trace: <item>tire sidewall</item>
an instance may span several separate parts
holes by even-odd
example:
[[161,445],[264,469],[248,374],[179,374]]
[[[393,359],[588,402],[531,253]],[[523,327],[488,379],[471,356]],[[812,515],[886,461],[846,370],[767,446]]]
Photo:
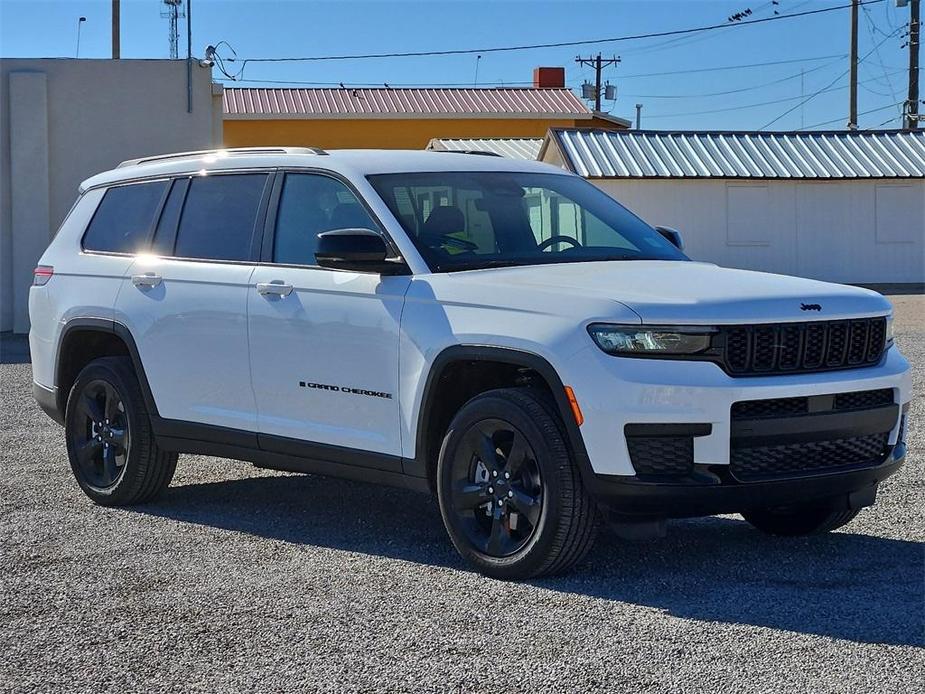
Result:
[[[543,565],[554,543],[562,510],[562,491],[559,473],[563,455],[569,465],[567,450],[559,426],[557,440],[550,441],[537,424],[520,406],[499,394],[490,392],[472,399],[462,407],[452,421],[443,440],[437,464],[437,488],[439,505],[444,524],[453,543],[459,553],[485,573],[498,578],[519,578],[533,574]],[[487,419],[499,419],[509,424],[523,435],[533,448],[543,487],[543,502],[539,520],[533,535],[524,547],[507,557],[491,557],[474,548],[459,525],[450,500],[450,486],[452,482],[452,466],[457,448],[468,431],[478,422]],[[552,413],[544,415],[554,421]]]
[[[69,393],[66,405],[65,424],[67,452],[72,471],[77,482],[84,493],[97,503],[104,505],[119,505],[132,496],[137,485],[135,471],[139,464],[141,446],[136,441],[140,420],[146,413],[140,410],[141,404],[133,401],[131,388],[121,373],[111,365],[111,359],[101,359],[90,363],[80,372]],[[74,427],[78,426],[77,419],[80,415],[76,406],[77,401],[87,384],[97,380],[106,381],[115,388],[123,404],[130,443],[128,456],[123,471],[115,485],[107,488],[98,488],[86,481],[77,459],[71,435]]]

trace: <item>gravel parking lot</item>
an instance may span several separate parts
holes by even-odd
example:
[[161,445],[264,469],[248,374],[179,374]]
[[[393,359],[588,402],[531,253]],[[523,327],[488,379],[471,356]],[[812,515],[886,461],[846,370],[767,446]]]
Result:
[[[920,394],[913,401],[907,466],[882,486],[879,503],[841,531],[813,539],[783,540],[764,537],[733,516],[673,522],[666,539],[630,542],[603,535],[587,562],[568,577],[517,584],[488,580],[467,570],[446,539],[435,502],[423,495],[354,483],[258,470],[247,463],[183,455],[172,488],[158,503],[132,509],[97,508],[79,491],[67,464],[62,431],[32,403],[30,368],[23,341],[7,338],[0,366],[0,634],[0,691],[491,691],[720,691],[908,692],[919,688],[925,665],[925,530],[922,493],[925,468],[925,405]],[[897,312],[897,341],[914,365],[916,393],[925,391],[925,295],[892,296]]]

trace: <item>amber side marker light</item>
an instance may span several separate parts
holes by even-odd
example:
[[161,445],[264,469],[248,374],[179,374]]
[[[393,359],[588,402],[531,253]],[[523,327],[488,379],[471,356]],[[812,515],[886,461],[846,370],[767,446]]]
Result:
[[569,386],[565,386],[564,389],[573,415],[577,425],[580,426],[584,423],[584,418],[573,389]]

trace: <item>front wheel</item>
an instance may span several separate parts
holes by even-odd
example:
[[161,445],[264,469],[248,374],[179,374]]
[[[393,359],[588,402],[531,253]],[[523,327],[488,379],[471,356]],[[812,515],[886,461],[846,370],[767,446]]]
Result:
[[858,514],[860,510],[836,510],[809,507],[805,508],[771,509],[753,510],[742,514],[744,519],[757,529],[771,535],[794,537],[821,534],[837,529],[852,521]]
[[95,502],[102,505],[127,505],[147,502],[159,494],[169,485],[176,467],[178,454],[161,451],[154,440],[150,420],[139,384],[130,360],[124,357],[105,357],[93,361],[80,372],[70,392],[66,407],[65,431],[68,455],[74,475],[81,489]]
[[491,390],[470,400],[454,417],[445,436],[438,461],[437,482],[439,504],[446,529],[456,549],[483,574],[502,579],[531,578],[565,571],[581,560],[592,546],[596,528],[596,507],[582,485],[579,472],[570,457],[561,421],[540,394],[528,388]]

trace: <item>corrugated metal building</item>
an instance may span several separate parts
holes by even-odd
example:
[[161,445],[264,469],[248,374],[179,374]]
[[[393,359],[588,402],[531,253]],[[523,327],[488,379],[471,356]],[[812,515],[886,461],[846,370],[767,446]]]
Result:
[[538,157],[544,138],[491,138],[459,139],[433,138],[425,149],[437,151],[476,152],[485,152],[512,159],[535,161]]
[[681,229],[691,257],[724,265],[852,283],[925,283],[925,132],[821,132],[801,133],[616,131],[552,129],[537,157],[586,177],[649,222]]
[[551,127],[629,128],[630,122],[619,118],[592,113],[578,97],[565,87],[565,68],[536,68],[533,88],[226,88],[224,94],[224,133],[226,146],[318,146],[328,148],[353,148],[422,149],[434,138],[543,137]]

